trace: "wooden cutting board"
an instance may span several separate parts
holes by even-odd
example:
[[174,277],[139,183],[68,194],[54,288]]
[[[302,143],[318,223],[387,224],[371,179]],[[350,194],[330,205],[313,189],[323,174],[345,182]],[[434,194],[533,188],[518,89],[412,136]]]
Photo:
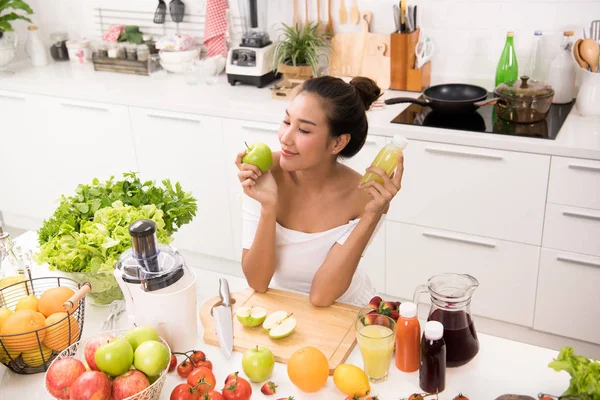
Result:
[[361,15],[361,21],[363,33],[363,53],[361,69],[361,75],[373,79],[381,89],[386,90],[390,88],[390,68],[391,64],[390,51],[390,35],[373,33],[369,31],[372,18],[372,12],[363,12]]
[[349,76],[356,76],[360,75],[362,66],[363,46],[363,39],[364,37],[362,32],[347,32],[345,33],[339,33],[334,35],[331,41],[329,59],[329,74],[336,77]]
[[[265,293],[257,293],[250,289],[239,292],[235,292],[231,294],[234,301],[233,312],[240,306],[259,306],[267,309],[268,314],[277,311],[292,312],[297,321],[297,327],[291,335],[282,339],[271,339],[262,327],[248,328],[243,326],[233,314],[234,351],[243,352],[258,345],[264,346],[272,351],[277,362],[286,363],[295,351],[306,346],[313,346],[321,350],[329,360],[330,375],[334,369],[345,361],[356,344],[356,337],[354,326],[360,308],[342,303],[336,303],[329,307],[316,307],[311,305],[308,296],[274,289],[270,289]],[[214,297],[205,302],[201,308],[200,315],[204,330],[204,341],[208,344],[219,346],[213,319],[211,312],[213,307],[221,302],[219,297]]]

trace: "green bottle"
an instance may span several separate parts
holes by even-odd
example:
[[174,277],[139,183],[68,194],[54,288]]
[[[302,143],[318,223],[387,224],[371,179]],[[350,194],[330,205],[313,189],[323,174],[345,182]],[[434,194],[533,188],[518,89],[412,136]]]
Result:
[[504,83],[515,82],[518,78],[518,66],[514,44],[514,36],[513,32],[508,32],[506,42],[497,67],[495,81],[495,86]]

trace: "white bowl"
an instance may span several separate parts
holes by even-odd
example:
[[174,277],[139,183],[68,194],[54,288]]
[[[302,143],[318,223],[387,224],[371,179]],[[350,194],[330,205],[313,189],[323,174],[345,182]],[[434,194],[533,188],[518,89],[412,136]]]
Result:
[[183,73],[183,64],[181,63],[167,63],[161,60],[161,64],[164,69],[170,72],[175,73]]
[[198,59],[200,54],[200,48],[195,49],[186,51],[169,51],[161,50],[159,53],[161,61],[170,64],[181,64],[185,61],[189,61],[191,60]]

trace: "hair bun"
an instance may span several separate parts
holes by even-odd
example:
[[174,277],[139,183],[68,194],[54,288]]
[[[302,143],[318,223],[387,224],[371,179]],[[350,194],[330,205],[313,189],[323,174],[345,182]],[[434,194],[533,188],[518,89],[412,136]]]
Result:
[[375,102],[382,94],[381,89],[377,86],[376,82],[369,78],[365,77],[356,77],[349,81],[350,85],[354,86],[358,93],[364,106],[365,110],[368,110],[374,101]]

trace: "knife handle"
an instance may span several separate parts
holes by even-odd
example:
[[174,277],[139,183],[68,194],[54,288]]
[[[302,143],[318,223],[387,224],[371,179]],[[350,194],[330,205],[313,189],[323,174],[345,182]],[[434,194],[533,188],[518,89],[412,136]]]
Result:
[[229,306],[231,305],[230,292],[228,282],[225,278],[220,278],[219,281],[219,296],[220,296],[222,300],[222,304],[225,306]]

